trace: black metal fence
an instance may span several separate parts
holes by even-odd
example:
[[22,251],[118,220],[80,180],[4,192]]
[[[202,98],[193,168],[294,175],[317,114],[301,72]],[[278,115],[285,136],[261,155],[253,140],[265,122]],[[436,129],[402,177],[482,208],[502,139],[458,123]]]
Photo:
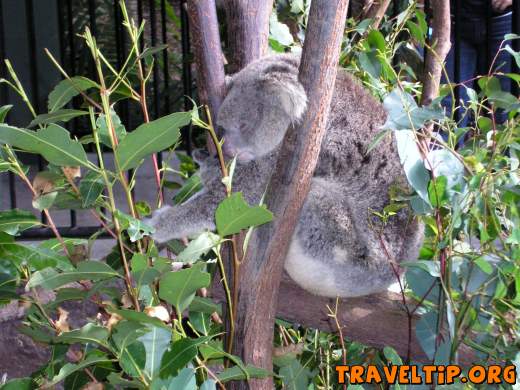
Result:
[[[43,48],[47,47],[60,62],[69,75],[84,75],[96,80],[94,64],[78,33],[89,27],[100,47],[109,60],[121,67],[129,50],[128,38],[122,24],[122,15],[118,0],[0,0],[0,77],[6,78],[7,72],[3,59],[8,58],[12,61],[20,79],[27,91],[37,113],[45,111],[46,98],[51,89],[60,79],[58,72],[50,66],[50,62],[43,54]],[[169,48],[155,55],[155,64],[147,93],[151,119],[173,112],[191,108],[192,84],[188,19],[182,0],[129,0],[126,6],[139,25],[143,19],[147,20],[142,43],[154,47],[167,44]],[[6,84],[0,84],[0,105],[15,104],[10,114],[9,122],[22,127],[31,121],[31,116],[18,96],[7,88]],[[59,227],[60,232],[67,237],[86,237],[99,230],[99,226],[79,226],[75,210],[69,210],[69,224]],[[126,127],[131,129],[141,123],[140,112],[125,101],[118,106],[118,113]],[[17,182],[13,173],[9,173],[7,188],[1,188],[2,197],[8,197],[8,207],[17,208]],[[89,125],[85,119],[74,119],[67,128],[77,137],[88,133]],[[43,227],[23,232],[23,239],[54,237],[52,231]],[[183,148],[190,152],[191,142],[189,129],[182,129]],[[35,162],[30,156],[23,156],[29,163],[38,165],[38,171],[43,170],[44,163],[39,156]],[[42,213],[41,218],[45,224],[45,217]]]
[[[86,75],[95,79],[93,63],[76,34],[88,26],[108,58],[119,66],[123,63],[128,51],[128,43],[122,23],[122,17],[118,0],[0,0],[0,59],[11,58],[17,70],[21,71],[20,77],[23,84],[27,85],[37,113],[43,112],[46,97],[51,88],[60,78],[43,55],[43,47],[48,47],[58,55],[66,71],[72,75]],[[189,109],[191,104],[189,98],[193,93],[190,59],[190,45],[188,21],[183,0],[126,0],[139,24],[145,17],[148,21],[144,36],[147,45],[169,44],[169,50],[156,54],[156,62],[161,65],[154,67],[148,94],[152,117],[158,117],[182,108]],[[463,0],[453,0],[455,14],[453,18],[453,70],[452,81],[459,83],[463,78],[462,66],[464,59],[461,5]],[[16,107],[10,115],[10,122],[22,126],[30,121],[29,113],[24,111],[22,102],[3,84],[0,88],[0,106],[9,102]],[[78,226],[75,210],[70,210],[69,226],[60,226],[60,232],[69,237],[85,237],[99,230],[98,226]],[[134,128],[140,121],[128,103],[124,102],[117,110],[127,128]],[[7,207],[17,208],[16,185],[14,174],[9,174],[7,189],[1,188],[2,197],[9,197]],[[510,17],[510,32],[520,34],[520,0],[514,0]],[[24,238],[43,238],[54,236],[48,228],[39,228],[24,232]],[[80,119],[75,119],[69,129],[79,137],[89,126]],[[190,129],[184,129],[182,133],[185,150],[191,150]],[[482,28],[490,34],[494,22],[490,10],[487,19]],[[0,64],[0,77],[6,77],[7,71],[2,60]],[[511,44],[515,50],[520,50],[520,40],[512,40]],[[511,83],[512,92],[518,95],[517,83]],[[512,61],[511,71],[519,73],[516,63]],[[398,1],[394,1],[393,13],[399,12]],[[486,55],[486,66],[490,65],[492,58]],[[36,163],[43,169],[43,162],[40,158]],[[458,101],[462,89],[458,88],[456,92]],[[490,36],[485,41],[490,45]]]

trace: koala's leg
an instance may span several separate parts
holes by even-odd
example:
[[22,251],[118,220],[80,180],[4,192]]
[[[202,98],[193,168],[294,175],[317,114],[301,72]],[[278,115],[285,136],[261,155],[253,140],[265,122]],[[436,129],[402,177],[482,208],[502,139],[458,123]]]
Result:
[[151,236],[157,243],[161,244],[173,239],[188,237],[206,230],[215,230],[214,213],[218,203],[218,198],[210,192],[204,191],[186,202],[180,205],[162,207],[154,212],[151,218],[143,220],[145,223],[153,227],[155,231]]
[[314,178],[289,249],[285,264],[285,269],[294,281],[306,290],[317,295],[332,297],[352,297],[365,295],[386,290],[396,279],[392,271],[389,260],[378,245],[375,233],[368,230],[366,222],[359,219],[356,210],[350,203],[341,185],[322,179]]

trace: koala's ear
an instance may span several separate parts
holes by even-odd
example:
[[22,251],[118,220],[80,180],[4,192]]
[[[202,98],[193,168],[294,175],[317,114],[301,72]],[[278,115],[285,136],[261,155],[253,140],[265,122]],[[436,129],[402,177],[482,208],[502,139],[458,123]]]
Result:
[[262,81],[266,88],[269,95],[279,96],[281,106],[292,122],[300,121],[307,107],[307,95],[302,85],[298,79],[297,73],[291,72],[275,72],[266,73]]

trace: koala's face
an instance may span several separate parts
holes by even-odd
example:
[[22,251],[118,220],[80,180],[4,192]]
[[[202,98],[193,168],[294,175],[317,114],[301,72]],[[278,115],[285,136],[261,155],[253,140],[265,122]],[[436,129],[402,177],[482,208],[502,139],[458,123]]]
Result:
[[237,156],[238,160],[249,161],[260,157],[274,150],[281,142],[290,123],[299,120],[306,108],[306,95],[302,86],[298,81],[298,58],[291,56],[283,55],[264,58],[252,63],[233,77],[228,86],[228,92],[223,102],[218,115],[217,123],[220,133],[224,138],[224,153],[230,157]]

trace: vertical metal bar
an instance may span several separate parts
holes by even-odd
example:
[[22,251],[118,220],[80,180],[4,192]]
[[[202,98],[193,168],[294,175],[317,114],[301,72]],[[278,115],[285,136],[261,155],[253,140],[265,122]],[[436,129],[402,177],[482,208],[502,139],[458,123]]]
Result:
[[74,75],[76,74],[75,59],[76,55],[74,39],[73,13],[72,10],[72,0],[67,0],[67,12],[68,30],[69,52],[70,55],[69,60],[69,72]]
[[[159,115],[159,72],[157,60],[157,55],[154,55],[155,60],[153,70],[153,97],[154,119],[156,119]],[[155,0],[149,0],[150,27],[151,35],[151,46],[154,47],[157,45],[157,28],[156,24],[157,22],[156,17]]]
[[[170,101],[169,80],[168,57],[168,47],[163,52],[163,71],[164,85],[162,98],[163,104],[163,110],[162,114],[165,115],[170,112]],[[161,0],[161,18],[162,26],[161,24],[162,32],[162,39],[164,45],[168,43],[167,33],[166,14],[166,0]]]
[[456,108],[460,105],[460,92],[462,87],[458,85],[461,81],[461,71],[460,67],[461,53],[460,45],[461,47],[461,0],[455,0],[455,8],[454,39],[453,53],[454,63],[454,76],[455,80],[450,80],[450,83],[454,81],[457,85],[454,92],[455,100],[454,104],[455,110],[454,117],[457,123],[460,121],[460,109]]
[[[0,77],[7,78],[7,73],[6,68],[4,62],[6,56],[5,47],[5,38],[3,16],[3,10],[2,3],[0,0]],[[7,85],[3,83],[0,86],[0,105],[7,103],[8,96]]]
[[[152,85],[153,91],[153,99],[154,119],[156,119],[160,116],[159,97],[159,65],[157,60],[158,56],[154,54],[153,77],[153,81]],[[154,47],[157,45],[157,27],[156,25],[157,21],[156,15],[155,0],[149,0],[149,6],[151,41],[151,46]],[[158,165],[160,168],[162,164],[162,153],[156,153]]]
[[90,28],[93,36],[96,37],[97,35],[97,30],[96,15],[95,10],[96,12],[96,7],[95,0],[89,0],[88,3],[89,18],[90,24]]
[[[25,0],[27,31],[29,56],[30,60],[30,79],[31,88],[30,92],[34,109],[38,114],[40,111],[38,75],[36,52],[36,40],[34,20],[33,0]],[[42,157],[39,154],[37,158],[38,162],[38,170],[42,172],[44,165]],[[47,222],[46,217],[42,211],[40,219],[44,225]]]
[[[2,3],[0,0],[0,78],[7,78],[7,73],[5,65],[4,60],[6,56],[5,47],[5,39],[3,19],[3,10]],[[9,190],[10,206],[12,209],[16,208],[16,189],[15,176],[13,172],[8,172]],[[7,103],[8,97],[7,84],[0,84],[0,106]]]
[[[65,34],[63,6],[63,0],[58,0],[58,4],[57,11],[59,36],[60,48],[60,61],[63,65],[65,62],[65,55],[66,57],[65,49]],[[75,227],[77,223],[76,212],[71,209],[69,214],[70,220],[70,227]],[[67,125],[67,127],[70,131],[70,125]],[[76,127],[76,120],[74,123],[74,127]]]
[[[513,0],[512,19],[512,33],[520,35],[520,0]],[[511,85],[511,92],[516,96],[520,95],[520,89],[517,82],[512,80]],[[520,69],[516,62],[517,61],[512,61],[512,73],[520,73]],[[518,39],[512,41],[513,49],[516,51],[520,51],[520,43]]]
[[[180,4],[181,26],[182,65],[182,75],[184,98],[184,107],[186,111],[191,110],[192,104],[190,99],[192,96],[192,81],[190,57],[190,40],[188,16],[186,8],[186,0],[182,0]],[[191,155],[192,146],[191,137],[192,124],[182,129],[181,132],[182,137],[187,153]]]

